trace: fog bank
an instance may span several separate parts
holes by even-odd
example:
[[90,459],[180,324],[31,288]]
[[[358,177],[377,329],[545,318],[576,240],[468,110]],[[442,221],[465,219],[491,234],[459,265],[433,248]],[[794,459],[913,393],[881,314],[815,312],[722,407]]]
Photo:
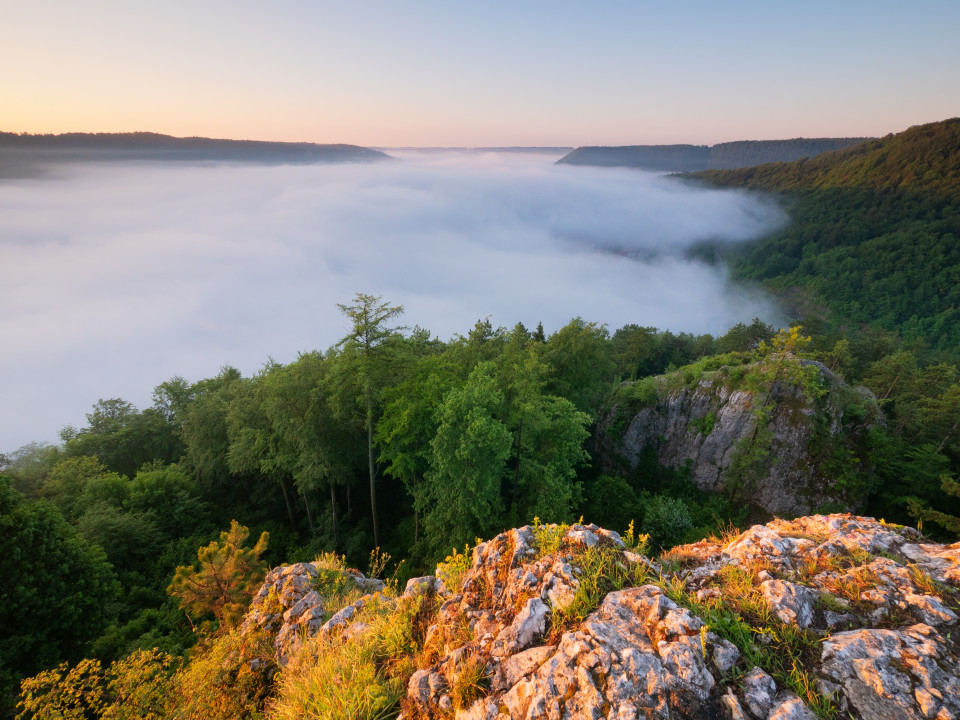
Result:
[[482,317],[503,325],[542,323],[549,334],[577,315],[616,328],[630,322],[675,330],[716,333],[755,316],[775,322],[775,311],[763,299],[731,286],[721,270],[683,258],[688,247],[706,239],[735,242],[761,235],[783,220],[779,211],[743,193],[702,189],[637,171],[558,166],[542,155],[406,152],[399,161],[368,165],[264,166],[219,165],[69,166],[52,177],[0,182],[0,334],[5,340],[0,360],[0,450],[7,451],[32,440],[53,441],[60,426],[84,424],[84,414],[98,398],[121,397],[146,407],[153,387],[177,373],[192,381],[215,374],[227,363],[250,375],[270,357],[288,363],[301,351],[327,348],[345,334],[346,325],[336,306],[360,290],[405,306],[404,324],[424,326],[443,339],[467,331]]

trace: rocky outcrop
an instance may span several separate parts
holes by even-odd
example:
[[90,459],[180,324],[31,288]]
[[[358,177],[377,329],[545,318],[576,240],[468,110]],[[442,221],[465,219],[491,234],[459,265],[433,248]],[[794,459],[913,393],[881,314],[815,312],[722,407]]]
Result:
[[410,678],[402,717],[514,720],[540,718],[679,718],[808,719],[818,717],[810,706],[859,719],[960,717],[957,623],[960,547],[924,543],[914,530],[848,514],[773,521],[733,537],[675,548],[658,567],[630,549],[618,535],[591,525],[513,529],[475,548],[470,569],[455,593],[447,592],[427,632],[421,666]]
[[[828,505],[854,510],[858,502],[855,492],[846,495],[836,492],[836,473],[847,473],[845,486],[868,468],[863,443],[867,430],[882,419],[872,394],[864,388],[851,388],[818,362],[790,360],[815,370],[820,397],[815,397],[789,381],[776,381],[762,392],[741,386],[739,378],[756,366],[724,367],[691,380],[679,374],[657,378],[654,395],[639,407],[632,407],[624,392],[598,425],[597,444],[606,468],[635,468],[644,449],[652,447],[660,464],[676,468],[690,467],[693,482],[704,490],[724,490],[730,482],[751,483],[744,493],[755,504],[770,514],[803,514]],[[749,450],[759,451],[760,460],[753,459],[749,480],[731,479],[731,466]],[[765,433],[758,438],[757,423],[762,414]]]
[[[916,530],[846,513],[778,520],[737,533],[675,548],[654,563],[640,552],[643,545],[593,525],[529,526],[507,531],[473,549],[468,566],[458,557],[429,577],[411,579],[402,594],[358,573],[307,562],[271,570],[244,621],[243,631],[263,629],[274,633],[280,663],[301,652],[284,673],[304,673],[299,660],[316,652],[316,663],[357,642],[402,653],[377,660],[396,673],[403,720],[570,720],[607,718],[713,720],[807,720],[837,716],[856,720],[960,718],[960,546],[926,542]],[[318,645],[302,641],[312,635],[330,635]]]
[[[374,595],[385,589],[382,581],[366,577],[357,570],[329,570],[320,561],[280,566],[269,571],[255,596],[241,626],[242,633],[260,629],[275,635],[275,647],[279,664],[283,666],[304,638],[345,626],[353,615]],[[334,594],[338,599],[349,595],[351,590],[360,598],[340,609],[330,604]],[[324,597],[321,593],[329,582],[331,574],[337,581],[338,591]]]

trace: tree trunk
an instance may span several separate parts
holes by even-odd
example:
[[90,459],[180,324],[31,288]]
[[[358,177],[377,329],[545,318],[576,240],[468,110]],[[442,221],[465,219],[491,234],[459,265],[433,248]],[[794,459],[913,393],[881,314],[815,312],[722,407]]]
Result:
[[337,520],[335,498],[335,486],[331,481],[330,486],[330,492],[331,510],[334,541],[335,547],[337,543]]
[[936,452],[941,452],[946,444],[951,435],[960,427],[960,419],[958,419],[944,437],[937,448]]
[[367,432],[368,454],[369,477],[370,483],[370,498],[374,539],[375,548],[380,548],[378,530],[378,521],[376,501],[375,478],[375,471],[372,444],[372,437],[373,433],[372,428],[373,416],[371,399],[368,394],[367,401]]
[[291,527],[291,528],[296,533],[296,526],[292,508],[285,482],[281,478],[280,482]]
[[897,374],[887,390],[884,394],[880,399],[880,402],[886,400],[896,385],[900,378],[902,371],[897,373]]
[[517,507],[519,500],[519,487],[522,443],[522,435],[523,423],[521,414],[517,436],[517,445],[516,462],[511,513],[512,512],[515,526],[519,525],[519,519],[517,516]]
[[304,502],[305,507],[312,536],[315,532],[315,527],[312,518],[310,507],[305,492],[302,495]]

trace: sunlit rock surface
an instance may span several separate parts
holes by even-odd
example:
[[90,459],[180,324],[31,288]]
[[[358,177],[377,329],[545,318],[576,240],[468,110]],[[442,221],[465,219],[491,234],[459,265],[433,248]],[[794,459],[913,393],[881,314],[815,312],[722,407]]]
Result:
[[[429,610],[399,712],[403,720],[435,718],[466,720],[563,720],[611,718],[794,720],[833,717],[858,720],[960,718],[960,679],[958,634],[960,545],[928,543],[913,529],[847,514],[774,521],[742,532],[675,548],[653,564],[616,534],[593,525],[521,527],[478,545],[460,571],[409,580],[403,596],[424,599]],[[254,600],[243,627],[274,633],[280,663],[297,652],[303,637],[327,633],[344,641],[367,630],[361,608],[374,597],[394,604],[398,593],[352,570],[341,574],[359,598],[334,612],[317,577],[330,572],[311,562],[272,569]]]
[[325,598],[317,591],[318,579],[323,571],[318,562],[280,566],[269,571],[262,586],[254,596],[250,609],[244,618],[242,628],[245,633],[257,628],[276,634],[275,643],[278,663],[285,665],[288,657],[304,638],[344,626],[369,597],[383,589],[385,584],[380,580],[368,578],[356,570],[349,570],[342,573],[346,583],[356,586],[358,592],[364,594],[358,600],[333,614],[325,606]]
[[[675,548],[658,568],[630,552],[617,535],[591,525],[571,527],[556,550],[542,556],[530,527],[509,531],[475,548],[472,565],[461,586],[446,594],[430,631],[438,649],[429,666],[420,668],[410,679],[403,717],[476,719],[591,718],[743,718],[747,720],[807,720],[818,717],[807,702],[812,696],[839,716],[863,719],[960,717],[960,684],[955,633],[958,592],[956,576],[960,547],[921,543],[916,531],[847,514],[772,521],[733,537]],[[723,607],[726,577],[733,571],[748,579],[757,599],[769,609],[771,624],[798,628],[816,649],[806,668],[814,688],[806,699],[776,680],[696,614],[705,607]],[[599,547],[618,552],[624,565],[638,561],[647,569],[649,582],[608,593],[582,621],[558,630],[552,617],[579,592],[585,577],[584,552]],[[479,661],[485,680],[482,697],[459,709],[453,699],[460,674]],[[710,589],[702,605],[692,601]]]

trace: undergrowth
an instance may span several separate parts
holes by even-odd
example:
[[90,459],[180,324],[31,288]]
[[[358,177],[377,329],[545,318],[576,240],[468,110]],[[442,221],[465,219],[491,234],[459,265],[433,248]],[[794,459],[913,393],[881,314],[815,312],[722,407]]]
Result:
[[381,596],[369,602],[358,612],[356,622],[366,625],[360,633],[319,636],[306,640],[282,673],[278,695],[269,715],[277,720],[300,720],[305,717],[327,720],[378,720],[396,716],[410,676],[416,668],[416,656],[420,648],[417,617],[429,598],[421,596],[394,600]]

